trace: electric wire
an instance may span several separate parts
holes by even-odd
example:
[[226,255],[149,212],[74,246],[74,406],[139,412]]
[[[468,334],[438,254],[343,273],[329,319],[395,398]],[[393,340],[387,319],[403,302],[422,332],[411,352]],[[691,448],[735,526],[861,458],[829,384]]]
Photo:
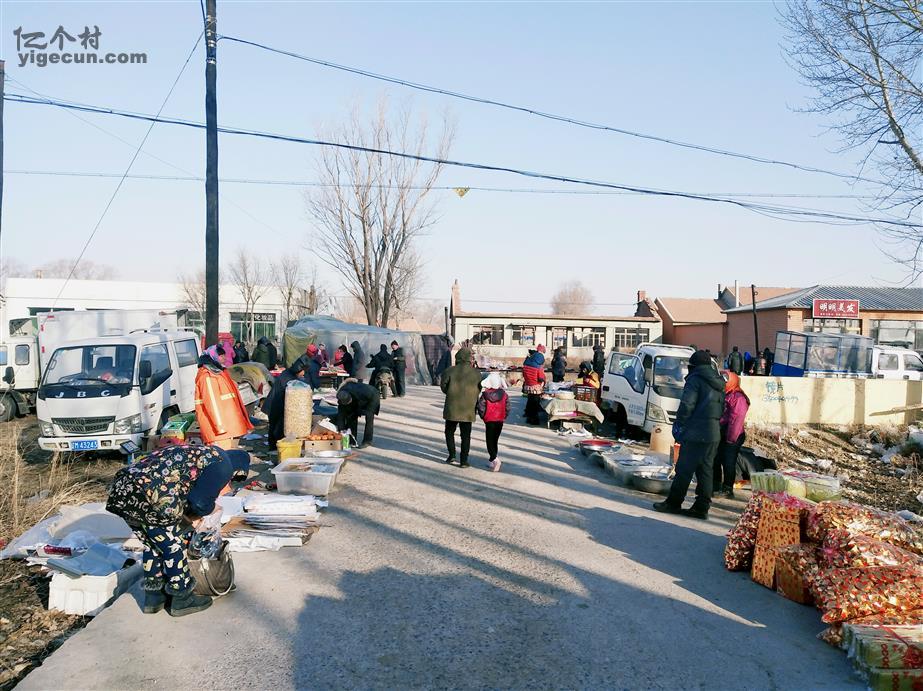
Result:
[[[157,121],[153,120],[144,135],[104,208],[73,264],[59,291],[52,304],[52,309],[56,306],[68,283],[73,276],[76,269],[85,254],[117,196]],[[167,94],[161,104],[156,117],[159,118],[196,50],[204,34],[204,30],[197,38],[193,47],[180,69]]]
[[[265,131],[218,126],[217,131],[227,134],[252,137],[284,142],[338,148],[352,151],[403,158],[432,164],[493,172],[501,172],[531,178],[608,189],[629,191],[647,195],[729,205],[759,213],[771,213],[816,219],[820,222],[850,222],[858,224],[871,223],[898,227],[921,228],[923,224],[895,219],[862,217],[822,210],[775,206],[681,191],[650,188],[519,169],[514,167],[453,160],[338,142],[327,141]],[[117,116],[126,118],[188,127],[198,129],[205,129],[205,123],[177,118],[168,118],[98,106],[48,99],[39,99],[13,93],[3,97],[10,102],[35,105],[46,105],[85,112]]]
[[543,111],[536,108],[508,103],[489,98],[472,95],[407,80],[304,55],[234,36],[220,35],[220,39],[245,45],[317,65],[420,91],[446,96],[470,102],[497,107],[589,129],[600,130],[683,148],[759,163],[786,167],[805,172],[822,174],[848,180],[884,184],[882,181],[801,164],[718,148],[640,132]]

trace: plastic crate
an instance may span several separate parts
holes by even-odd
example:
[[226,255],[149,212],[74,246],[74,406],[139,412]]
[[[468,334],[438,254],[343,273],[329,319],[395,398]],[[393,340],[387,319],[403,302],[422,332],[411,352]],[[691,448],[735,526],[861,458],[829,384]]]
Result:
[[67,614],[95,616],[113,600],[128,589],[142,577],[142,566],[139,561],[132,565],[107,576],[84,576],[77,578],[56,571],[52,577],[49,592],[49,610],[59,610]]
[[[279,493],[321,496],[326,496],[333,487],[337,476],[337,468],[328,473],[314,471],[294,471],[289,468],[302,464],[309,459],[297,458],[284,461],[270,471],[275,477]],[[333,463],[325,465],[335,465]]]

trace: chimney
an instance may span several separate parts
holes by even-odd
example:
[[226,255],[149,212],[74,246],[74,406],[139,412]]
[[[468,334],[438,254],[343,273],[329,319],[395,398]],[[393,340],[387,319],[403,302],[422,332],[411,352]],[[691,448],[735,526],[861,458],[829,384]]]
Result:
[[723,289],[722,291],[722,286],[719,282],[717,285],[717,299],[721,300]]
[[735,307],[740,307],[739,284],[738,279],[734,281],[734,295]]
[[645,302],[646,300],[646,291],[642,290],[638,290],[640,291],[637,291],[637,301],[638,303]]

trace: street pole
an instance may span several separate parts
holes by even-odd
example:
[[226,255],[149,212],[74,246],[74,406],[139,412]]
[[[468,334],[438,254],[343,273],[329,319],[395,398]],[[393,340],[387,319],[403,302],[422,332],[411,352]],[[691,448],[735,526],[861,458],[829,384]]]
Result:
[[[4,103],[3,99],[5,94],[5,62],[0,59],[0,240],[2,240],[2,218],[3,196],[3,165],[4,159],[3,155],[4,151],[3,147],[4,145],[4,111],[3,109]],[[0,244],[0,254],[2,254],[2,244]]]
[[751,305],[753,318],[755,345],[755,349],[756,351],[754,356],[758,360],[760,351],[759,344],[759,337],[757,316],[756,307],[756,289],[754,284],[751,284]]
[[206,343],[210,345],[218,342],[219,249],[218,160],[217,105],[216,91],[217,47],[216,16],[216,0],[206,0],[205,38],[206,52],[206,206],[205,264],[206,312],[205,317]]

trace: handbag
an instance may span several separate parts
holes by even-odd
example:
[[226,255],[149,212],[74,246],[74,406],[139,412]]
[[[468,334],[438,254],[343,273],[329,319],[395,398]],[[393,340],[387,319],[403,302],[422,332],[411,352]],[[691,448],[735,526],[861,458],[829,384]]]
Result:
[[208,558],[188,559],[189,569],[195,580],[194,592],[198,595],[217,597],[224,596],[236,589],[234,565],[228,547],[227,540],[223,540],[216,557]]

